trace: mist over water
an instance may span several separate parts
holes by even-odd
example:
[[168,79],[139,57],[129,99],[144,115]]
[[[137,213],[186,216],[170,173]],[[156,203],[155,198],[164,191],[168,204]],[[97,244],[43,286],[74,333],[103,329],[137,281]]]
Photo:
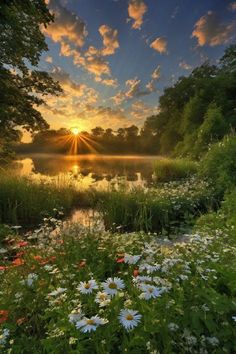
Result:
[[150,186],[153,182],[153,167],[154,161],[161,157],[151,156],[125,156],[93,155],[73,155],[69,156],[46,154],[36,154],[30,155],[19,156],[15,164],[14,168],[17,174],[22,175],[30,176],[33,178],[42,178],[54,179],[58,177],[63,178],[68,178],[78,182],[78,187],[87,188],[92,187],[100,189],[105,189],[111,186],[115,187],[123,183],[130,187],[141,187]]

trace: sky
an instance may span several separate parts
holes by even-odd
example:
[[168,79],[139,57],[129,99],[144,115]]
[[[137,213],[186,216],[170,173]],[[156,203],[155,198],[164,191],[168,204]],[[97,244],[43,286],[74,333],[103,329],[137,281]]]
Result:
[[64,91],[60,97],[48,97],[46,106],[41,107],[40,111],[53,129],[77,127],[82,131],[99,126],[116,130],[120,127],[126,127],[134,124],[140,127],[147,117],[158,112],[158,106],[159,98],[165,88],[175,83],[179,77],[189,75],[194,68],[207,60],[214,64],[220,59],[226,47],[235,42],[236,36],[236,2],[225,0],[46,0],[50,10],[55,16],[55,22],[43,30],[49,50],[42,55],[39,67],[49,72],[55,79],[59,81]]

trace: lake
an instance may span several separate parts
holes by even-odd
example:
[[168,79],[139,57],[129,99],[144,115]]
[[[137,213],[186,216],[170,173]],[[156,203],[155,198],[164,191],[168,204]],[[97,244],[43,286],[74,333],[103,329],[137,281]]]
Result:
[[79,188],[86,188],[93,187],[99,189],[105,189],[111,186],[116,187],[124,183],[128,187],[144,187],[149,186],[154,182],[153,169],[153,165],[156,160],[162,158],[157,156],[120,156],[98,155],[72,155],[68,156],[62,155],[40,154],[19,156],[15,163],[14,168],[17,174],[31,176],[32,178],[49,179],[59,178],[72,180],[77,184]]

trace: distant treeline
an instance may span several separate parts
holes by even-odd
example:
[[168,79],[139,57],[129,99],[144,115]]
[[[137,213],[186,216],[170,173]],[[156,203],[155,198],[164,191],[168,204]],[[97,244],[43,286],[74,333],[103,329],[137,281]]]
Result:
[[[163,94],[160,98],[159,104],[160,110],[158,114],[147,118],[143,126],[140,130],[134,125],[127,128],[121,128],[116,131],[99,127],[92,129],[90,133],[84,131],[78,138],[78,153],[89,153],[93,152],[111,154],[156,154],[180,156],[190,156],[198,159],[209,147],[213,143],[221,139],[226,135],[235,132],[236,124],[236,45],[229,47],[217,65],[211,65],[207,62],[201,66],[194,69],[188,77],[182,77],[171,87],[165,89]],[[58,130],[47,130],[36,133],[31,144],[22,144],[16,149],[20,152],[43,152],[66,153],[70,151],[73,140],[70,131],[63,129]]]

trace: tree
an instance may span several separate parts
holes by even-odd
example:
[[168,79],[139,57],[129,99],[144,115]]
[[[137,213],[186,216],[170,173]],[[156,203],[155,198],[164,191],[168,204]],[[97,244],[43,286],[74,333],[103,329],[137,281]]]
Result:
[[36,108],[45,103],[44,99],[45,95],[52,94],[58,94],[62,91],[58,83],[53,81],[49,74],[45,72],[36,70],[42,52],[48,50],[43,33],[41,31],[42,26],[47,27],[53,20],[53,16],[49,11],[44,0],[2,0],[0,6],[0,40],[1,44],[0,61],[0,155],[5,155],[9,152],[12,142],[19,140],[21,135],[19,128],[25,129],[32,133],[43,129],[48,128],[48,124]]

